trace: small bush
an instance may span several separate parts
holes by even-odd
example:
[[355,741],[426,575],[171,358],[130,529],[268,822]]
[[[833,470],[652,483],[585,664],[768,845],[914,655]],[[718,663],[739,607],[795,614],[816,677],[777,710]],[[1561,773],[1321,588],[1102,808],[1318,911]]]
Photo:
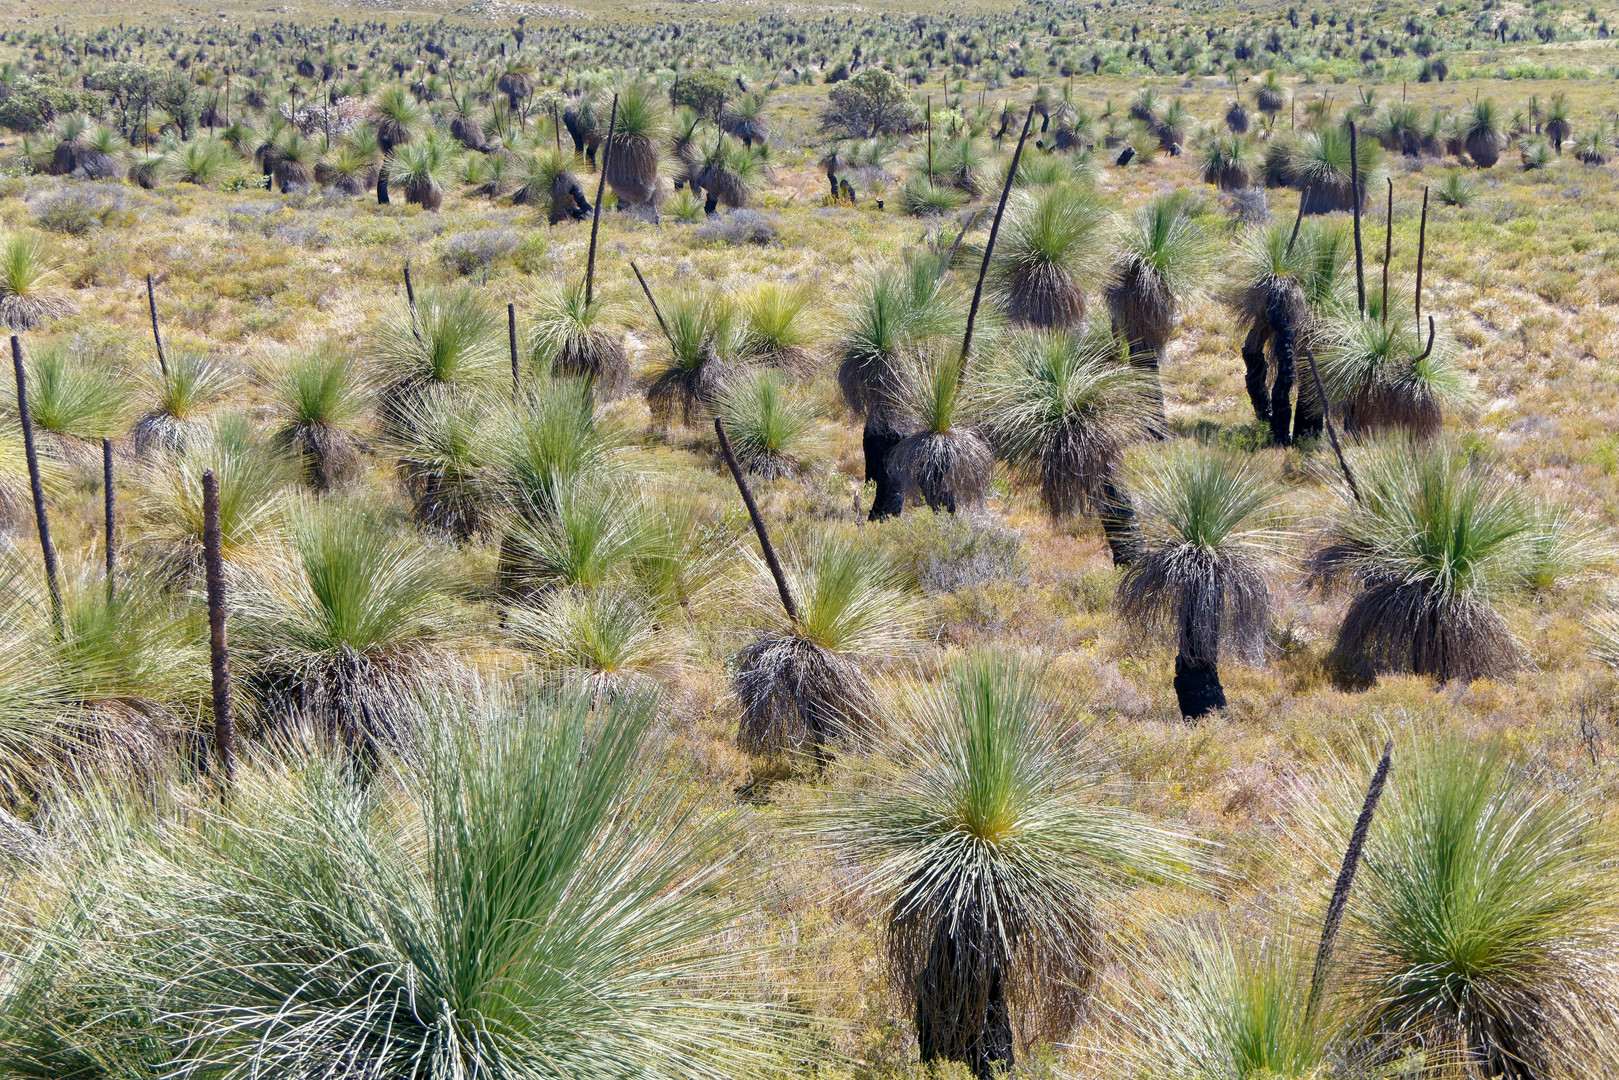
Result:
[[43,229],[61,234],[81,237],[105,223],[110,215],[123,209],[128,200],[122,191],[110,185],[110,191],[100,185],[84,185],[61,190],[43,198],[37,204],[34,211],[37,224]]
[[498,227],[457,234],[447,240],[442,257],[445,264],[459,275],[466,276],[486,272],[497,262],[515,256],[523,247],[522,237],[512,229]]
[[744,207],[711,219],[696,229],[697,234],[703,241],[716,241],[735,246],[750,244],[768,245],[778,237],[779,231],[774,215],[766,215]]

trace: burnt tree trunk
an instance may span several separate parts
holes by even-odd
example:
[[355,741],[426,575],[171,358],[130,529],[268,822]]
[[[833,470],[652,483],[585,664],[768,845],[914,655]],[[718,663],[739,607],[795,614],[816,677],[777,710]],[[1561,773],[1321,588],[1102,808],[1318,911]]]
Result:
[[[1199,651],[1192,643],[1202,639],[1212,643],[1218,641],[1218,624],[1204,634],[1190,624],[1194,617],[1194,606],[1183,601],[1181,616],[1181,645],[1176,657],[1173,684],[1182,717],[1195,721],[1217,708],[1223,709],[1227,702],[1219,676],[1216,656],[1195,655]],[[1217,603],[1213,608],[1215,621],[1219,618]]]
[[386,165],[378,172],[376,188],[376,196],[378,205],[390,205],[390,198],[387,171]]
[[1270,423],[1273,443],[1280,445],[1290,444],[1292,435],[1292,393],[1296,378],[1295,332],[1284,301],[1279,297],[1273,297],[1266,315],[1271,328],[1271,346],[1276,365],[1276,377],[1271,389],[1271,410]]
[[219,504],[218,481],[212,469],[203,473],[204,553],[210,644],[212,699],[215,722],[215,746],[226,781],[230,780],[234,770],[234,732],[226,623],[226,602]]
[[1138,548],[1135,530],[1135,512],[1129,498],[1116,485],[1111,478],[1103,482],[1099,516],[1114,566],[1125,566],[1132,563]]
[[[964,1062],[979,1080],[992,1080],[997,1074],[1009,1074],[1015,1064],[1013,1034],[1002,966],[995,955],[961,956],[963,949],[974,949],[973,944],[958,941],[947,918],[935,929],[927,966],[918,985],[915,1017],[921,1061],[926,1066],[940,1059]],[[958,982],[963,967],[988,980],[982,998],[969,990],[964,1001],[950,991]]]
[[868,417],[863,433],[863,448],[865,460],[865,479],[875,483],[877,489],[867,520],[876,521],[901,514],[904,507],[904,484],[890,474],[888,462],[891,452],[905,437],[886,423]]
[[1245,368],[1245,383],[1258,423],[1269,425],[1271,418],[1271,403],[1268,367],[1265,350],[1269,334],[1268,323],[1259,320],[1249,332],[1244,341],[1241,352]]
[[18,413],[24,441],[25,456],[46,578],[53,625],[59,638],[65,634],[61,596],[58,581],[56,553],[50,531],[46,504],[35,444],[31,414],[27,400],[26,379],[22,350],[19,337],[12,334],[10,341],[16,384]]

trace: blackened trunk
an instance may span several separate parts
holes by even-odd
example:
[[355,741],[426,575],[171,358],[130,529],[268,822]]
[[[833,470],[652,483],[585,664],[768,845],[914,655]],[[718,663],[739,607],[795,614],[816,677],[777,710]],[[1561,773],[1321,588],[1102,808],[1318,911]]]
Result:
[[903,435],[889,426],[868,418],[863,433],[863,447],[865,459],[865,478],[876,485],[875,497],[867,519],[874,521],[899,515],[904,509],[904,485],[889,472],[888,461],[891,451],[903,440]]
[[[928,965],[918,988],[915,1017],[921,1062],[926,1066],[940,1059],[960,1061],[968,1066],[978,1080],[992,1080],[998,1074],[1010,1074],[1015,1064],[1010,1012],[1001,965],[992,958],[959,958],[957,952],[964,947],[951,932],[950,920],[942,920],[935,932]],[[987,960],[987,984],[982,1014],[974,1015],[973,1003],[962,1001],[949,992],[962,965],[973,969]]]
[[218,487],[214,472],[210,469],[203,473],[204,556],[209,626],[213,708],[215,721],[215,749],[227,782],[231,778],[234,768],[234,732],[228,647],[226,635],[226,604]]
[[386,166],[378,171],[376,190],[377,204],[382,205],[390,205],[389,189]]
[[1129,349],[1130,364],[1135,367],[1150,374],[1150,388],[1149,392],[1154,412],[1154,425],[1155,433],[1160,440],[1168,435],[1168,425],[1165,398],[1162,387],[1159,356],[1156,350],[1149,344],[1139,341],[1131,341]]
[[1264,350],[1270,333],[1267,322],[1258,321],[1245,338],[1241,351],[1245,369],[1245,383],[1258,423],[1269,425],[1271,418],[1271,401],[1268,380],[1268,367]]
[[1127,496],[1109,479],[1103,483],[1099,515],[1106,540],[1115,566],[1125,566],[1132,562],[1137,552],[1138,547],[1135,529],[1135,512]]
[[1300,387],[1293,428],[1294,439],[1319,437],[1323,433],[1325,420],[1321,405],[1310,383],[1307,379]]
[[116,514],[113,451],[110,439],[102,438],[103,453],[105,561],[107,588],[109,597],[113,595],[116,570]]
[[707,194],[705,201],[704,210],[706,216],[713,216],[717,213],[718,194],[711,189]]
[[1284,445],[1290,444],[1292,433],[1292,393],[1296,377],[1296,353],[1294,328],[1285,308],[1285,302],[1278,298],[1271,302],[1267,320],[1271,328],[1271,345],[1276,364],[1276,376],[1271,391],[1271,428],[1273,444]]
[[1182,716],[1188,719],[1197,720],[1217,708],[1225,708],[1227,701],[1219,678],[1217,662],[1192,659],[1183,654],[1177,654],[1173,684]]
[[59,638],[65,634],[61,598],[58,581],[56,554],[49,527],[49,522],[34,438],[31,414],[27,399],[26,376],[19,336],[11,335],[10,341],[16,383],[17,405],[24,442],[25,456],[48,590],[53,624]]

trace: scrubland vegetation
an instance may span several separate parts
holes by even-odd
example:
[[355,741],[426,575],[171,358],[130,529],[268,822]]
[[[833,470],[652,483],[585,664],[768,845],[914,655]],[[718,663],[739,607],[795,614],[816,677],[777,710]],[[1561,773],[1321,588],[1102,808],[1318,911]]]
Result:
[[0,311],[15,362],[0,416],[0,1076],[25,1078],[1066,1077],[1166,1080],[1619,1076],[1619,598],[1611,591],[1618,498],[1618,67],[1605,10],[1473,0],[1423,5],[1030,4],[925,10],[728,5],[158,11],[139,17],[35,5],[0,30]]

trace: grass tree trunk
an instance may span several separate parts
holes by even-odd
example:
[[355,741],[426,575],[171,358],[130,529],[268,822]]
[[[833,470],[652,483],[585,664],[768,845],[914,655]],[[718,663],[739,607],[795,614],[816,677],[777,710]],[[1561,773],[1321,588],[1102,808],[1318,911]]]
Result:
[[382,205],[390,205],[390,198],[387,165],[385,161],[377,175],[376,192],[377,204]]
[[1134,558],[1138,547],[1135,529],[1135,511],[1127,495],[1119,489],[1111,478],[1103,483],[1099,508],[1099,517],[1114,566],[1127,566]]
[[25,456],[46,578],[53,625],[59,637],[64,635],[64,627],[61,596],[58,582],[56,554],[50,531],[48,516],[34,438],[31,414],[27,400],[26,377],[20,338],[12,334],[10,341],[16,384],[18,414],[24,441]]
[[218,481],[212,469],[203,473],[204,557],[210,643],[212,698],[215,723],[215,748],[225,779],[229,781],[234,771],[234,731],[231,682],[226,625],[226,602],[219,504]]
[[905,437],[882,418],[868,415],[863,433],[863,448],[865,460],[865,478],[876,485],[874,500],[867,520],[876,521],[901,514],[904,507],[904,484],[902,479],[891,474],[888,463],[891,452]]
[[1268,367],[1265,350],[1269,335],[1268,323],[1260,321],[1250,330],[1243,343],[1241,353],[1245,368],[1245,385],[1258,422],[1265,425],[1269,425],[1271,418],[1271,403]]
[[[1009,1074],[1014,1066],[1014,1041],[1004,976],[993,949],[979,950],[974,943],[962,940],[961,928],[943,919],[934,933],[927,967],[917,985],[916,1022],[921,1062],[928,1066],[941,1059],[963,1062],[979,1080],[992,1080],[998,1074]],[[963,977],[964,970],[988,981],[986,987],[973,986],[973,979]],[[966,949],[989,955],[961,956]]]
[[1202,641],[1209,643],[1208,652],[1213,653],[1218,638],[1219,604],[1217,598],[1215,603],[1208,605],[1203,618],[1212,620],[1214,625],[1203,627],[1195,625],[1200,605],[1182,600],[1180,646],[1176,657],[1173,683],[1182,717],[1197,720],[1217,708],[1222,709],[1228,704],[1219,675],[1216,655],[1200,655],[1203,651],[1195,643]]
[[1296,350],[1295,331],[1284,301],[1279,297],[1273,297],[1267,312],[1267,321],[1270,325],[1272,350],[1276,363],[1276,374],[1270,395],[1270,424],[1273,443],[1280,445],[1290,444],[1292,435],[1292,394],[1296,379]]

